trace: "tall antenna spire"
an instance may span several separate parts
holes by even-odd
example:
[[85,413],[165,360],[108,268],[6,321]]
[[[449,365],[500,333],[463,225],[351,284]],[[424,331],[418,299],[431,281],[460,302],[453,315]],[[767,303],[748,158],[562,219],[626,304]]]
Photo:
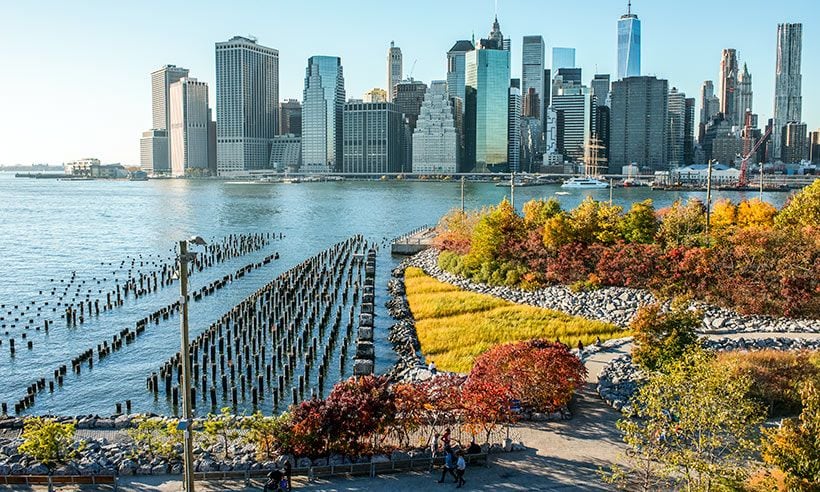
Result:
[[628,0],[628,15],[631,15],[631,0]]

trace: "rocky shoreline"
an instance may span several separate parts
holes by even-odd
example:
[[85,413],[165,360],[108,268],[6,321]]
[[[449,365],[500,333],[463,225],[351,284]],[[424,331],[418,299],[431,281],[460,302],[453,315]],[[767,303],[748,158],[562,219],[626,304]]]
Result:
[[[631,356],[627,354],[613,360],[599,373],[597,390],[602,399],[614,409],[628,413],[630,409],[629,404],[632,397],[641,385],[648,378],[646,374],[632,362]],[[820,350],[820,340],[813,340],[782,338],[771,338],[748,340],[741,338],[735,339],[723,338],[715,340],[703,340],[703,345],[706,349],[717,351],[747,351],[770,350],[790,351],[807,350]]]
[[[441,281],[455,285],[465,290],[492,295],[515,303],[535,306],[560,311],[568,314],[611,323],[625,329],[640,307],[657,302],[656,297],[646,290],[618,287],[606,287],[591,291],[577,293],[564,286],[552,286],[532,291],[526,291],[514,288],[476,283],[442,270],[438,265],[438,251],[431,248],[414,256],[408,260],[408,265],[420,268],[427,274]],[[712,334],[754,332],[783,333],[820,333],[820,320],[784,318],[778,318],[766,316],[747,316],[725,309],[696,302],[695,307],[702,310],[704,314],[703,323],[699,332]]]

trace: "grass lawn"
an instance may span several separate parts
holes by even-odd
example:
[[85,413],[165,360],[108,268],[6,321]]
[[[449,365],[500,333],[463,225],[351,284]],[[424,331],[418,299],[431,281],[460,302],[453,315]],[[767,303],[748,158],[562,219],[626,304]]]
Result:
[[408,268],[405,273],[406,293],[410,307],[416,321],[416,328],[423,352],[428,361],[434,361],[438,369],[464,373],[469,372],[476,357],[496,345],[511,342],[540,338],[551,340],[559,339],[573,347],[580,341],[586,345],[594,342],[597,336],[603,340],[628,336],[623,330],[613,325],[541,308],[519,305],[488,295],[464,291],[455,286],[438,281],[417,268]]

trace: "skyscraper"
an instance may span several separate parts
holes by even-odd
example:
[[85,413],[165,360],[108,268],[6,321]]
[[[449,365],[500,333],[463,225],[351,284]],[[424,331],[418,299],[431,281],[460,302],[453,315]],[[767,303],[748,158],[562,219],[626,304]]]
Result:
[[618,69],[617,76],[619,80],[628,77],[640,76],[641,72],[641,23],[637,16],[631,12],[631,0],[628,2],[628,10],[626,14],[622,15],[618,21]]
[[[545,47],[543,36],[538,35],[536,36],[524,36],[522,48],[522,68],[521,93],[523,98],[528,100],[529,104],[525,104],[523,108],[523,114],[530,117],[541,118],[542,111],[541,104],[543,97],[542,93],[544,88],[544,69]],[[532,100],[537,97],[537,101]],[[534,93],[535,97],[531,94]]]
[[474,46],[472,42],[468,40],[458,40],[447,53],[447,88],[450,98],[457,98],[461,101],[462,111],[465,98],[465,83],[466,53],[475,50]]
[[703,82],[700,93],[700,118],[698,128],[698,142],[703,145],[706,134],[706,128],[713,116],[720,112],[720,101],[714,93],[714,85],[711,79]]
[[279,134],[284,135],[293,134],[291,135],[301,136],[302,130],[302,105],[297,99],[289,99],[279,104],[279,117],[280,127]]
[[820,164],[820,128],[819,130],[814,131],[809,134],[809,160],[814,164]]
[[558,74],[558,70],[562,68],[575,68],[575,55],[576,53],[575,48],[557,47],[553,47],[552,52],[551,74],[554,78]]
[[744,62],[743,69],[738,76],[738,83],[735,101],[735,106],[736,112],[735,121],[737,125],[742,126],[746,124],[746,112],[753,112],[753,101],[752,76],[748,70],[747,66]]
[[345,104],[343,131],[344,138],[342,171],[346,173],[376,173],[401,172],[403,160],[400,135],[403,130],[402,116],[395,104],[388,102],[367,103],[360,101],[350,101]]
[[143,171],[150,174],[165,174],[170,172],[168,142],[167,130],[161,130],[154,129],[143,132],[140,142],[140,166]]
[[739,125],[743,123],[736,120],[738,114],[736,101],[738,77],[739,68],[735,49],[723,49],[720,67],[719,91],[720,105],[720,112],[724,114],[725,119],[731,124]]
[[669,93],[667,98],[668,118],[669,123],[667,136],[668,140],[667,146],[668,154],[668,161],[670,168],[682,167],[684,164],[686,129],[685,125],[686,121],[686,97],[684,93],[678,91],[674,86]]
[[394,86],[393,96],[392,100],[396,105],[399,111],[404,114],[411,131],[415,129],[427,88],[426,83],[412,79],[401,81]]
[[685,109],[684,132],[685,136],[684,145],[684,165],[694,164],[695,158],[694,136],[695,120],[695,110],[696,102],[695,98],[686,98],[685,103]]
[[590,84],[592,96],[595,97],[597,106],[603,106],[608,104],[610,88],[610,74],[595,74],[593,79]]
[[185,77],[171,85],[169,102],[170,124],[169,144],[171,151],[171,173],[175,176],[184,176],[194,174],[208,174],[209,160],[208,150],[209,146],[208,138],[210,118],[208,104],[208,89],[206,84],[195,79]]
[[513,79],[509,88],[508,103],[508,134],[507,138],[508,146],[507,157],[508,169],[513,172],[520,172],[521,136],[521,101],[520,79]]
[[388,101],[393,102],[393,97],[394,87],[401,81],[403,80],[403,59],[401,49],[395,46],[394,42],[391,41],[387,56],[387,93]]
[[363,98],[363,102],[388,102],[388,96],[387,92],[383,89],[379,88],[374,88],[364,93]]
[[343,118],[345,99],[343,69],[340,57],[324,56],[314,56],[309,59],[306,71],[302,113],[302,162],[304,171],[318,173],[336,171],[341,168],[343,157]]
[[585,87],[566,87],[559,90],[552,98],[552,109],[557,113],[557,151],[565,157],[576,162],[580,162],[584,160],[585,147],[589,140],[594,128],[595,120],[595,109],[589,88]]
[[255,39],[236,36],[227,41],[216,43],[217,154],[217,168],[219,174],[256,169],[266,169],[269,165],[271,142],[278,130],[279,78],[279,50],[259,45]]
[[479,49],[466,53],[465,128],[466,166],[478,172],[490,172],[507,170],[508,136],[508,112],[510,77],[510,51],[504,49],[503,38],[496,18],[489,39],[482,39]]
[[152,99],[152,129],[163,130],[168,130],[170,127],[170,114],[168,110],[168,103],[170,96],[170,85],[184,77],[188,77],[189,73],[188,69],[171,65],[166,65],[161,68],[151,73]]
[[450,174],[458,172],[459,144],[454,115],[455,110],[447,93],[447,83],[443,81],[432,81],[430,86],[425,95],[413,137],[412,156],[412,173],[439,173]]
[[772,139],[774,159],[781,158],[781,151],[783,127],[790,122],[802,122],[802,79],[801,70],[802,48],[802,23],[792,24],[778,24],[774,117],[774,122]]
[[629,77],[612,83],[611,101],[612,113],[610,157],[610,169],[618,170],[624,166],[634,163],[641,167],[656,170],[668,170],[667,156],[668,110],[668,81],[643,75],[642,77]]

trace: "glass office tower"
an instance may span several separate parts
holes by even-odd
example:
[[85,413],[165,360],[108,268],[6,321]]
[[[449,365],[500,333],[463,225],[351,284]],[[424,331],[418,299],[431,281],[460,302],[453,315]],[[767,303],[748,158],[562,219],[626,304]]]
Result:
[[493,172],[506,170],[508,146],[508,101],[510,81],[510,52],[502,49],[480,49],[466,53],[466,105],[465,118],[466,140],[466,158],[468,166],[472,164],[474,172]]
[[628,77],[636,77],[641,75],[641,23],[637,16],[631,12],[631,1],[628,7],[628,12],[620,17],[618,21],[618,71],[617,76],[618,80]]
[[314,56],[309,58],[306,73],[302,109],[302,152],[303,172],[333,172],[341,169],[343,152],[343,114],[345,102],[345,94],[343,72],[340,58],[329,56]]

